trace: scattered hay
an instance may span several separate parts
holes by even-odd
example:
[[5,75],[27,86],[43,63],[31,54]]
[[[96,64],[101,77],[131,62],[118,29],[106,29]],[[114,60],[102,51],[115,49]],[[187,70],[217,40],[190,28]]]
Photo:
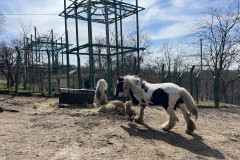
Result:
[[90,104],[87,103],[83,104],[59,104],[58,107],[61,108],[76,109],[87,109],[96,108],[96,105],[94,104]]
[[94,115],[105,114],[111,115],[115,114],[122,115],[126,115],[125,112],[124,103],[118,100],[113,100],[115,101],[111,101],[107,104],[105,105],[96,105],[95,103],[93,104],[81,104],[75,105],[77,104],[72,105],[68,104],[59,104],[59,108],[66,108],[70,110],[71,110],[71,115],[77,115],[75,116],[82,115]]
[[56,102],[40,103],[36,103],[33,105],[33,109],[41,111],[52,111],[56,109],[60,109],[60,113],[64,114],[68,114],[71,116],[89,116],[106,115],[110,115],[108,116],[115,115],[119,115],[124,116],[126,115],[124,105],[125,104],[121,101],[117,100],[113,100],[108,103],[109,104],[97,106],[96,104],[76,104],[72,105],[68,104],[60,104]]
[[98,109],[96,108],[87,109],[83,108],[84,109],[69,110],[67,113],[68,115],[73,116],[97,116],[98,114]]
[[100,106],[99,113],[102,114],[107,114],[111,115],[115,114],[122,115],[126,115],[125,111],[124,104],[123,102],[118,100],[113,100],[115,101],[111,101],[107,104],[102,106]]
[[59,104],[58,108],[63,109],[63,113],[64,112],[69,115],[72,116],[94,116],[98,115],[98,112],[99,108],[94,104],[90,104],[84,103],[86,104]]
[[33,109],[38,110],[52,110],[58,108],[58,103],[56,102],[47,102],[45,103],[34,103],[33,105]]

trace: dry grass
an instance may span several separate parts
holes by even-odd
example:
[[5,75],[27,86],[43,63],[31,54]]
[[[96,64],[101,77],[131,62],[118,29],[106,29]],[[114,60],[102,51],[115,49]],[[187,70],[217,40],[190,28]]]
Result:
[[126,115],[125,112],[124,103],[122,101],[114,100],[115,101],[111,101],[107,104],[99,107],[99,113],[106,114],[115,114],[122,115]]
[[[214,108],[215,106],[214,101],[199,101],[199,104],[196,104],[200,107],[207,108]],[[223,107],[240,107],[237,105],[229,104],[221,102],[219,102],[219,106],[220,108]]]
[[109,103],[105,105],[101,105],[97,106],[96,104],[84,104],[76,105],[64,104],[60,104],[56,102],[40,103],[34,103],[33,108],[33,109],[41,111],[52,111],[56,109],[62,109],[67,110],[70,115],[73,116],[78,116],[82,115],[86,116],[89,115],[93,115],[93,116],[101,114],[108,115],[116,115],[114,114],[121,115],[126,115],[125,113],[124,104],[122,101],[114,100],[115,101],[110,101]]

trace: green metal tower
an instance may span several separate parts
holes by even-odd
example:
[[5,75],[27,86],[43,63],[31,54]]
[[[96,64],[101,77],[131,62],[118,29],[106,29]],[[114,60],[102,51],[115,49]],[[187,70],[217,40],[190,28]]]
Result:
[[[66,47],[66,43],[62,43],[62,37],[57,38],[59,39],[54,39],[54,37],[53,30],[51,30],[50,34],[46,36],[40,36],[38,32],[36,27],[34,27],[34,34],[33,36],[32,34],[30,38],[24,36],[24,46],[22,49],[24,52],[24,56],[23,64],[25,69],[24,70],[24,75],[26,75],[26,82],[30,85],[39,84],[39,86],[42,82],[42,77],[46,69],[47,69],[50,74],[51,71],[53,75],[55,75],[59,74],[58,68],[64,67],[63,64],[60,67],[58,60],[59,54],[63,52],[63,51]],[[51,88],[51,84],[49,82],[49,89]],[[46,62],[45,60],[47,57],[48,61]],[[50,89],[48,93],[51,93]],[[47,77],[50,78],[52,77]]]
[[[138,0],[136,0],[136,5],[129,4],[122,1],[114,0],[69,0],[71,4],[68,6],[66,6],[66,0],[64,0],[64,11],[58,15],[65,18],[66,48],[66,53],[68,57],[71,54],[76,54],[79,60],[78,65],[78,69],[80,69],[80,55],[87,55],[89,58],[89,70],[91,87],[94,89],[95,82],[94,77],[94,56],[103,56],[107,57],[108,69],[108,94],[111,95],[111,88],[112,84],[111,79],[112,75],[111,70],[111,57],[116,55],[117,63],[117,75],[120,74],[119,56],[123,59],[124,54],[129,53],[137,53],[137,73],[140,73],[140,63],[139,52],[145,48],[139,48],[139,29],[138,12],[139,12],[145,9],[138,6]],[[123,46],[123,37],[122,20],[127,17],[131,16],[136,15],[136,23],[137,41],[135,46]],[[93,23],[103,24],[105,29],[106,37],[106,44],[97,44],[93,43]],[[70,49],[68,45],[68,20],[70,18],[75,20],[76,38],[76,46]],[[80,45],[79,46],[78,23],[79,20],[83,21],[87,21],[88,35],[88,43]],[[115,35],[116,43],[113,45],[110,44],[109,35],[109,27],[112,23],[115,28]],[[103,53],[95,53],[93,49],[95,47],[101,47],[106,51]],[[122,70],[121,74],[124,73],[123,68],[123,60],[122,62]],[[120,38],[118,35],[118,30],[120,30]],[[79,77],[81,76],[81,72],[79,70]],[[69,59],[66,60],[69,62]],[[119,45],[119,41],[121,42]],[[69,65],[69,63],[66,64]]]

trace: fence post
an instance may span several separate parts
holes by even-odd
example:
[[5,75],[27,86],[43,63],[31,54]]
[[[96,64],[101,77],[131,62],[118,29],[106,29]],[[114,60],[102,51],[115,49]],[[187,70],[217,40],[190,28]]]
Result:
[[162,74],[161,72],[162,78],[162,83],[164,83],[164,64],[162,64]]
[[199,73],[198,73],[195,78],[196,80],[195,79],[196,85],[195,83],[196,91],[196,95],[197,105],[199,102],[199,98],[198,93],[199,89],[198,85]]
[[137,72],[137,68],[136,70],[137,67],[136,62],[137,64],[136,57],[134,57],[134,73],[136,76]]
[[15,84],[16,82],[15,89],[15,95],[19,94],[18,93],[18,90],[19,76],[20,65],[21,57],[21,53],[18,47],[15,47],[17,51],[17,68],[16,75]]
[[163,79],[163,83],[168,82],[168,74],[166,74]]
[[232,85],[231,96],[231,104],[233,104],[233,95],[234,85],[232,81]]
[[50,96],[52,92],[51,85],[51,68],[50,64],[51,66],[50,61],[51,63],[50,58],[50,54],[48,49],[47,48],[48,60],[48,74],[49,88],[49,92],[48,90]]
[[220,71],[219,68],[215,74],[214,79],[214,102],[216,107],[220,106],[219,105],[219,96],[218,92],[219,88],[219,73]]
[[206,82],[206,101],[208,101],[208,82]]
[[[239,84],[238,86],[238,106],[240,105],[240,101],[239,92],[240,94],[239,89]],[[238,75],[239,80],[240,79],[240,75]]]
[[179,86],[182,87],[182,81],[183,73],[181,73],[179,77]]
[[196,99],[196,78],[194,78],[193,81],[193,97],[195,101]]
[[193,80],[192,73],[195,67],[195,65],[193,65],[190,71],[190,93],[193,97]]

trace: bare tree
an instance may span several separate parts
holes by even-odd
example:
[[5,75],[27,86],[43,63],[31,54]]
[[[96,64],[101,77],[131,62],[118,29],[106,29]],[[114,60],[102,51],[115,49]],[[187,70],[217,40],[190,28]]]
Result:
[[[134,59],[137,55],[132,53],[126,53],[128,54],[124,54],[123,63],[122,61],[122,57],[123,56],[119,55],[119,69],[121,69],[121,63],[125,64],[124,65],[124,74],[125,74],[133,73],[134,69],[133,67],[134,65]],[[140,33],[140,47],[145,48],[147,49],[145,50],[140,52],[140,61],[142,62],[144,58],[144,56],[151,54],[150,47],[152,44],[151,37],[144,33]],[[101,71],[104,71],[105,77],[107,74],[107,60],[106,56],[95,56],[94,58],[95,62]],[[123,46],[132,46],[132,47],[136,46],[136,37],[135,32],[132,32],[132,34],[127,34],[123,35],[124,42]],[[101,44],[99,45],[104,45],[106,44],[106,40],[105,35],[99,35],[94,37],[94,43]],[[116,56],[112,56],[110,60],[111,62],[111,66],[112,74],[114,75],[117,71],[117,60]],[[114,31],[110,30],[109,37],[110,46],[111,45],[115,45],[116,43],[116,36]],[[106,48],[102,47],[93,47],[94,53],[102,54],[106,54]],[[116,53],[116,48],[111,48],[110,52],[112,53]],[[121,42],[120,38],[118,40],[119,47],[121,43]],[[121,51],[121,49],[118,49],[119,54]],[[119,34],[118,37],[121,37]]]
[[7,87],[8,89],[14,85],[15,81],[14,74],[16,66],[15,64],[16,60],[16,52],[14,48],[7,46],[7,43],[3,41],[3,42],[0,43],[0,71],[3,76],[7,79]]
[[204,57],[205,62],[208,66],[209,71],[212,73],[211,77],[214,77],[217,71],[220,71],[220,78],[222,89],[226,104],[228,101],[227,90],[228,86],[234,82],[237,78],[237,76],[232,76],[232,72],[230,73],[230,67],[233,67],[234,63],[236,63],[237,57],[239,54],[240,32],[239,31],[240,27],[239,14],[236,9],[233,9],[233,4],[226,7],[212,8],[214,7],[208,8],[203,19],[196,25],[198,32],[193,35],[197,37],[203,39],[203,45],[207,50],[209,54]]
[[[167,68],[167,73],[169,77],[169,81],[173,80],[174,83],[178,83],[177,82],[176,80],[179,78],[177,78],[179,75],[181,71],[182,73],[183,67],[183,61],[182,56],[185,52],[183,48],[182,47],[175,44],[168,43],[164,43],[158,50],[161,56],[160,56],[162,60],[161,59],[162,64],[165,64]],[[156,64],[160,65],[157,63],[156,63]]]
[[178,78],[183,71],[184,69],[184,65],[185,63],[183,61],[183,56],[185,53],[185,49],[184,51],[183,47],[177,47],[176,50],[175,57],[174,55],[173,62],[173,72],[172,76],[173,80],[176,80],[173,82],[177,83]]
[[163,55],[164,59],[163,57],[165,63],[163,64],[166,64],[168,72],[167,71],[169,78],[170,81],[171,73],[171,69],[173,60],[175,55],[174,56],[173,45],[169,44],[170,43],[166,43],[162,45],[159,49],[159,53]]
[[18,17],[17,22],[20,28],[18,30],[19,34],[22,39],[25,37],[28,37],[30,33],[32,30],[32,23],[28,24],[24,23],[22,19],[20,17],[19,19]]
[[154,69],[158,74],[158,80],[162,79],[161,78],[162,66],[164,63],[164,58],[160,57],[162,56],[158,56],[153,59],[154,64],[153,68],[157,68],[155,69]]
[[[22,48],[24,44],[23,39],[29,36],[29,35],[32,30],[32,25],[31,23],[29,24],[24,23],[22,19],[19,18],[18,17],[17,22],[19,26],[19,31],[18,29],[19,34],[19,38],[18,38],[20,42],[21,42],[19,47]],[[24,59],[23,66],[23,86],[25,90],[27,86],[26,87],[27,79],[27,56],[29,55],[29,51],[25,50],[23,56],[23,61]]]
[[[141,51],[140,52],[140,56],[139,54],[140,60],[140,65],[141,63],[143,64],[146,56],[150,57],[149,56],[152,54],[152,50],[151,52],[150,48],[153,42],[152,41],[151,37],[146,33],[140,32],[139,35],[139,42],[140,48],[145,48],[145,50]],[[131,54],[125,54],[124,57],[124,66],[125,74],[129,73],[133,73],[134,59],[136,56],[136,54],[129,53]],[[125,35],[123,36],[124,42],[123,46],[136,46],[137,39],[136,32],[132,32],[131,34]],[[145,66],[141,66],[143,67]]]
[[[103,47],[99,46],[93,48],[93,52],[99,54],[98,56],[94,56],[95,63],[93,63],[98,65],[94,67],[96,68],[94,69],[98,69],[96,67],[98,66],[99,71],[101,76],[105,77],[103,76],[105,75],[106,77],[107,73],[107,60],[106,56],[101,56],[101,54],[105,54],[104,51],[105,53],[105,49]],[[99,36],[101,35],[94,37],[94,41],[96,44],[103,45],[106,43],[106,38],[105,40],[104,36]]]

